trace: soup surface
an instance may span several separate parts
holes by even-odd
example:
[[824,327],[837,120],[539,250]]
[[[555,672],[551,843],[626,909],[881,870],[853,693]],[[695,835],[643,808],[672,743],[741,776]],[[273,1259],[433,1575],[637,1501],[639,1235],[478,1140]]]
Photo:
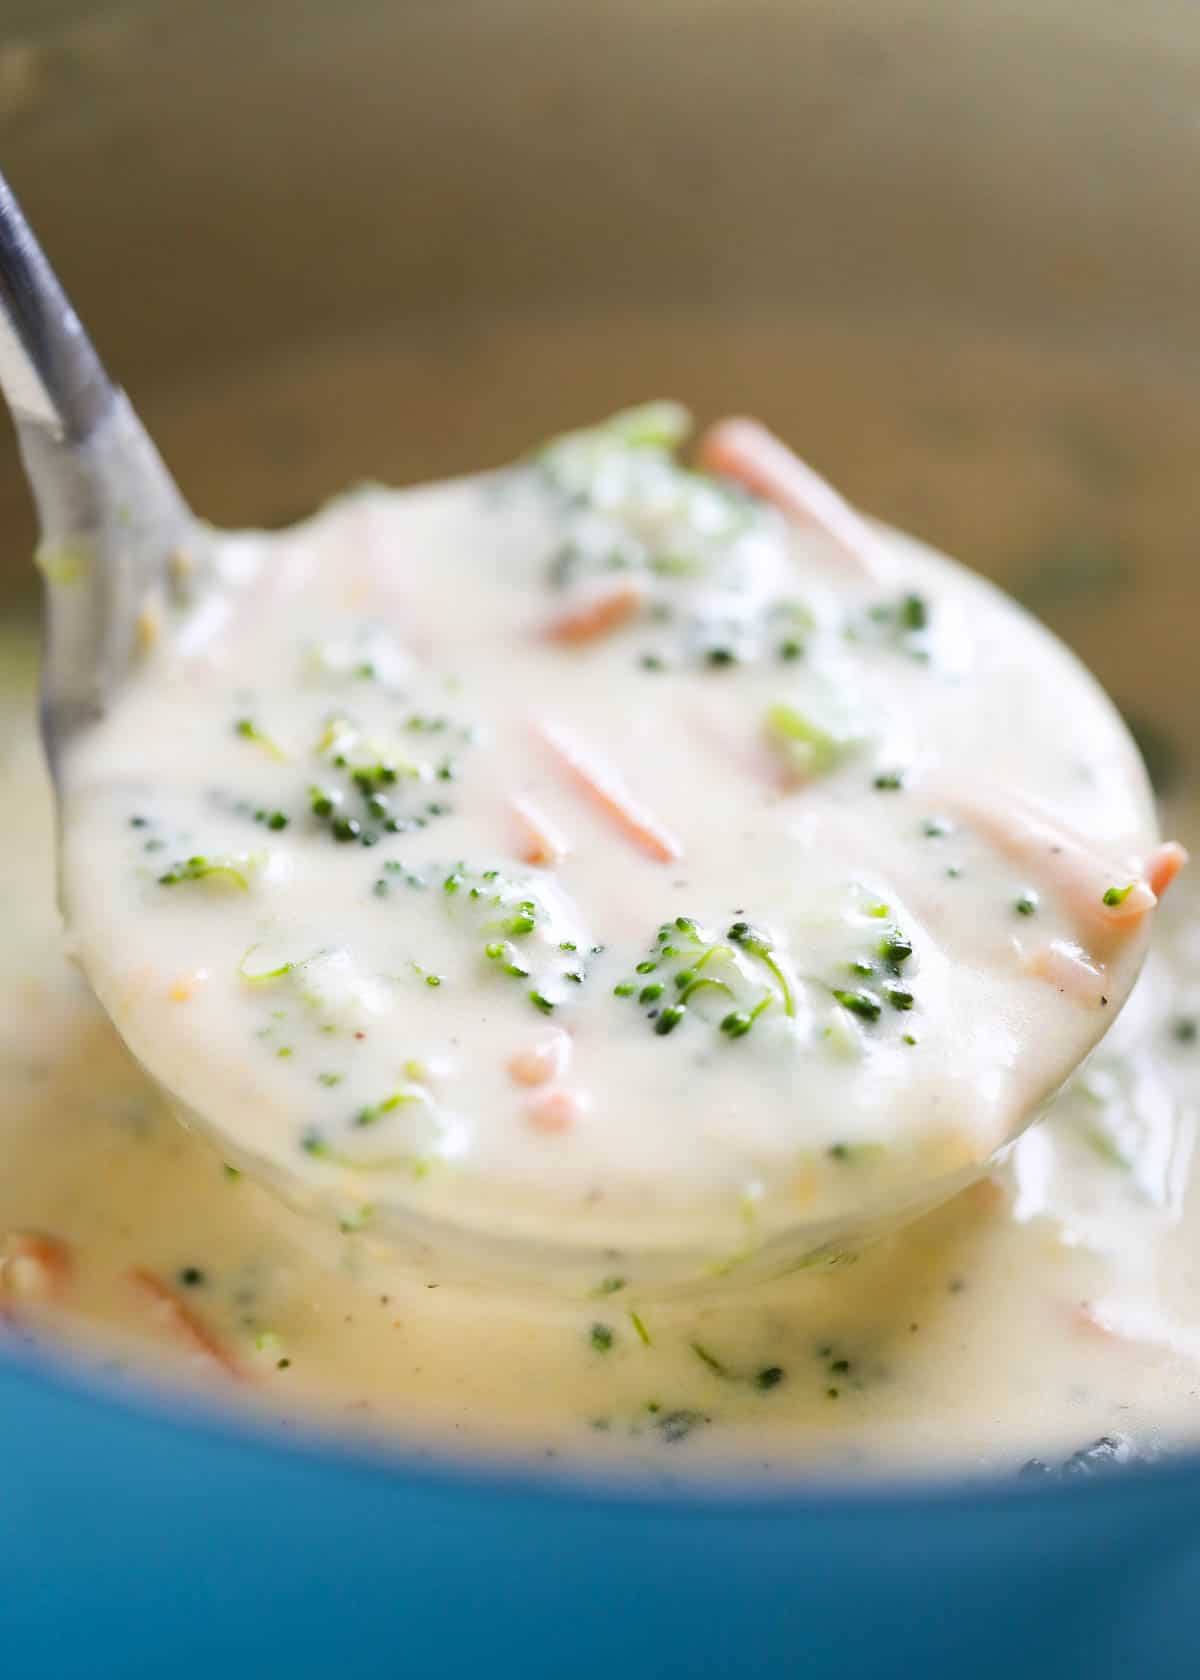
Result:
[[[708,475],[678,464],[688,416],[661,402],[557,440],[520,465],[487,477],[399,493],[367,488],[280,535],[227,537],[185,555],[185,596],[108,714],[62,755],[64,900],[74,952],[125,1040],[162,1086],[217,1129],[231,1163],[293,1185],[296,1198],[372,1234],[431,1233],[421,1264],[446,1267],[442,1229],[505,1245],[474,1262],[484,1276],[524,1246],[528,1273],[560,1285],[570,1261],[586,1287],[611,1274],[648,1282],[836,1258],[864,1223],[960,1187],[1039,1110],[1118,1014],[1145,948],[1157,879],[1149,789],[1134,747],[1111,705],[1063,647],[988,585],[906,540],[862,525],[760,428],[733,421],[710,434]],[[736,473],[799,496],[791,516],[739,484]]]
[[[50,810],[22,683],[6,704],[5,946],[2,963],[5,1173],[0,1181],[0,1229],[9,1231],[4,1300],[11,1335],[74,1345],[90,1364],[162,1374],[242,1400],[277,1428],[324,1418],[426,1450],[502,1452],[675,1476],[705,1467],[769,1472],[916,1465],[1015,1467],[1032,1456],[1056,1464],[1103,1438],[1089,1464],[1187,1439],[1200,1355],[1200,1296],[1188,1252],[1197,1212],[1190,1174],[1197,951],[1185,897],[1158,913],[1158,947],[1126,1013],[1095,1057],[996,1173],[909,1229],[863,1250],[853,1264],[696,1297],[660,1298],[621,1270],[596,1276],[581,1300],[477,1289],[390,1265],[357,1196],[342,1209],[342,1230],[291,1213],[173,1119],[63,958],[54,916]],[[226,721],[238,747],[263,748],[239,723],[275,737],[248,705]],[[297,959],[284,949],[243,957],[248,975],[267,974]],[[266,841],[274,803],[239,817]],[[634,999],[622,998],[651,1047],[661,1048]],[[143,848],[157,830],[128,824],[122,838]],[[163,875],[193,855],[166,842]],[[1003,881],[1005,910],[1029,881]]]

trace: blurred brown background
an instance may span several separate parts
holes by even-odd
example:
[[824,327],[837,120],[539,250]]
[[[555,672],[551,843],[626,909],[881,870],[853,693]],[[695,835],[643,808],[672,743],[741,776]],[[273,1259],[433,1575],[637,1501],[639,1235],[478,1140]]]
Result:
[[[865,505],[1004,578],[1075,642],[1122,699],[1166,728],[1195,710],[1196,365],[1199,351],[1200,8],[1180,0],[625,0],[161,0],[122,4],[0,0],[0,158],[112,370],[129,388],[196,506],[216,520],[280,522],[351,478],[409,479],[503,459],[550,430],[650,394],[678,394],[704,412],[756,408]],[[30,588],[31,518],[11,451],[0,458],[0,597],[11,609]]]

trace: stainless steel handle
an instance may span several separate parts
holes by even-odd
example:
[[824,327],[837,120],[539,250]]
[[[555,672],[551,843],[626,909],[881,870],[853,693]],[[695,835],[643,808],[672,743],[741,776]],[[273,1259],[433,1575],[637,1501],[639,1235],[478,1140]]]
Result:
[[37,508],[41,534],[38,556],[45,584],[46,626],[42,689],[43,732],[51,769],[55,773],[68,737],[101,714],[171,601],[170,556],[200,531],[125,395],[112,383],[6,182],[0,175],[0,386],[12,412],[22,459]]
[[96,352],[30,228],[7,181],[0,174],[0,385],[18,423],[35,422],[75,443],[86,441],[112,408],[115,392]]

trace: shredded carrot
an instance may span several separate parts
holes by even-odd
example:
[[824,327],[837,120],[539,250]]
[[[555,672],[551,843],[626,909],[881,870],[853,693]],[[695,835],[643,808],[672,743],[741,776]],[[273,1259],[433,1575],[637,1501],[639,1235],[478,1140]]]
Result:
[[1031,953],[1026,965],[1030,974],[1051,984],[1058,990],[1080,1002],[1101,1006],[1105,997],[1105,969],[1093,961],[1081,948],[1063,940],[1055,940]]
[[570,1060],[571,1042],[568,1034],[560,1028],[554,1028],[534,1043],[514,1053],[507,1065],[508,1071],[515,1082],[528,1087],[536,1087],[563,1076]]
[[1091,1304],[1085,1300],[1070,1310],[1069,1317],[1074,1326],[1081,1330],[1107,1339],[1111,1338],[1112,1333],[1097,1315]]
[[1178,874],[1189,861],[1189,853],[1179,842],[1171,841],[1160,845],[1152,852],[1146,862],[1145,875],[1152,891],[1161,899]]
[[510,803],[521,829],[524,843],[521,856],[527,863],[538,866],[551,867],[563,861],[569,854],[570,848],[565,834],[536,804],[524,796],[514,796]]
[[129,1281],[148,1307],[151,1318],[180,1345],[237,1380],[244,1380],[246,1374],[234,1357],[190,1308],[184,1304],[158,1275],[146,1268],[138,1267],[129,1271]]
[[1011,857],[1049,877],[1059,889],[1074,913],[1096,926],[1132,930],[1157,903],[1156,893],[1136,866],[1119,864],[1107,859],[1053,819],[1017,795],[961,794],[943,791],[939,797]]
[[965,1188],[962,1194],[964,1201],[976,1212],[980,1214],[992,1213],[998,1210],[1006,1200],[1006,1195],[1002,1186],[992,1177],[986,1175]]
[[1101,1308],[1091,1302],[1083,1301],[1069,1314],[1077,1328],[1095,1337],[1111,1342],[1124,1342],[1130,1340],[1125,1334],[1108,1321]]
[[1096,1338],[1118,1345],[1138,1347],[1160,1353],[1170,1353],[1193,1362],[1200,1356],[1200,1334],[1175,1322],[1170,1316],[1117,1295],[1104,1300],[1080,1302],[1071,1314],[1076,1327]]
[[0,1294],[27,1300],[59,1299],[65,1292],[73,1271],[73,1257],[70,1249],[63,1241],[39,1232],[15,1229],[7,1234],[0,1259]]
[[615,771],[605,765],[558,726],[543,721],[538,727],[538,732],[572,780],[633,844],[655,861],[670,863],[682,857],[682,848],[678,840],[631,794]]
[[536,1130],[548,1135],[559,1135],[570,1129],[579,1112],[578,1102],[571,1092],[560,1088],[555,1088],[541,1093],[530,1102],[526,1111],[531,1126]]
[[755,419],[729,417],[713,426],[700,442],[697,459],[703,469],[738,481],[754,494],[773,503],[795,521],[816,526],[828,536],[845,559],[867,578],[876,575],[880,544],[866,521],[831,485],[791,451],[788,446]]
[[644,584],[633,578],[623,578],[615,582],[605,581],[594,587],[580,591],[564,610],[545,627],[544,633],[549,640],[574,645],[593,641],[622,626],[636,616],[645,598]]

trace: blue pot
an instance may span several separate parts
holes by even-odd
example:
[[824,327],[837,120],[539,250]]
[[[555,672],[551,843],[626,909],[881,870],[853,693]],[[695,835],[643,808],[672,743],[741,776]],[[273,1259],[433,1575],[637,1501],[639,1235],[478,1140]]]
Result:
[[4,1673],[84,1680],[212,1680],[213,1675],[464,1680],[676,1680],[772,1673],[833,1680],[915,1675],[1028,1680],[1194,1680],[1200,1651],[1200,1465],[1190,1460],[1066,1486],[1020,1483],[909,1492],[788,1494],[762,1501],[608,1493],[437,1469],[308,1443],[284,1446],[210,1417],[174,1415],[144,1400],[104,1398],[46,1370],[12,1363],[0,1372],[0,1648]]
[[[125,379],[195,505],[222,522],[290,516],[352,476],[412,477],[499,460],[563,425],[666,390],[710,405],[758,406],[860,500],[1007,578],[1011,557],[986,510],[943,518],[939,498],[980,401],[977,364],[964,365],[944,470],[897,491],[888,446],[809,407],[812,333],[768,358],[742,350],[762,323],[823,320],[899,330],[913,346],[946,321],[1024,345],[1066,341],[1084,354],[1141,344],[1178,369],[1200,354],[1200,126],[1196,121],[1200,11],[1177,0],[853,0],[353,0],[8,1],[0,27],[0,132],[6,168],[112,368]],[[0,1358],[0,1680],[446,1677],[476,1680],[701,1680],[708,1676],[949,1680],[1196,1680],[1200,1657],[1200,1464],[1187,1459],[1086,1480],[737,1498],[582,1490],[277,1439],[134,1393],[116,1398],[36,1363]],[[250,357],[285,362],[292,345],[388,321],[429,348],[424,387],[322,425],[295,400],[230,406],[219,372]],[[1195,675],[1195,532],[1189,524],[1173,548],[1158,530],[1136,552],[1138,576],[1172,570],[1146,696],[1128,696],[1121,625],[1051,599],[1049,614],[1118,694],[1165,718]],[[498,384],[486,354],[529,317],[587,322],[587,346]],[[14,462],[0,462],[0,600],[21,593],[32,536]],[[878,399],[894,438],[912,422],[893,382]],[[706,323],[686,355],[669,333],[684,317]]]

